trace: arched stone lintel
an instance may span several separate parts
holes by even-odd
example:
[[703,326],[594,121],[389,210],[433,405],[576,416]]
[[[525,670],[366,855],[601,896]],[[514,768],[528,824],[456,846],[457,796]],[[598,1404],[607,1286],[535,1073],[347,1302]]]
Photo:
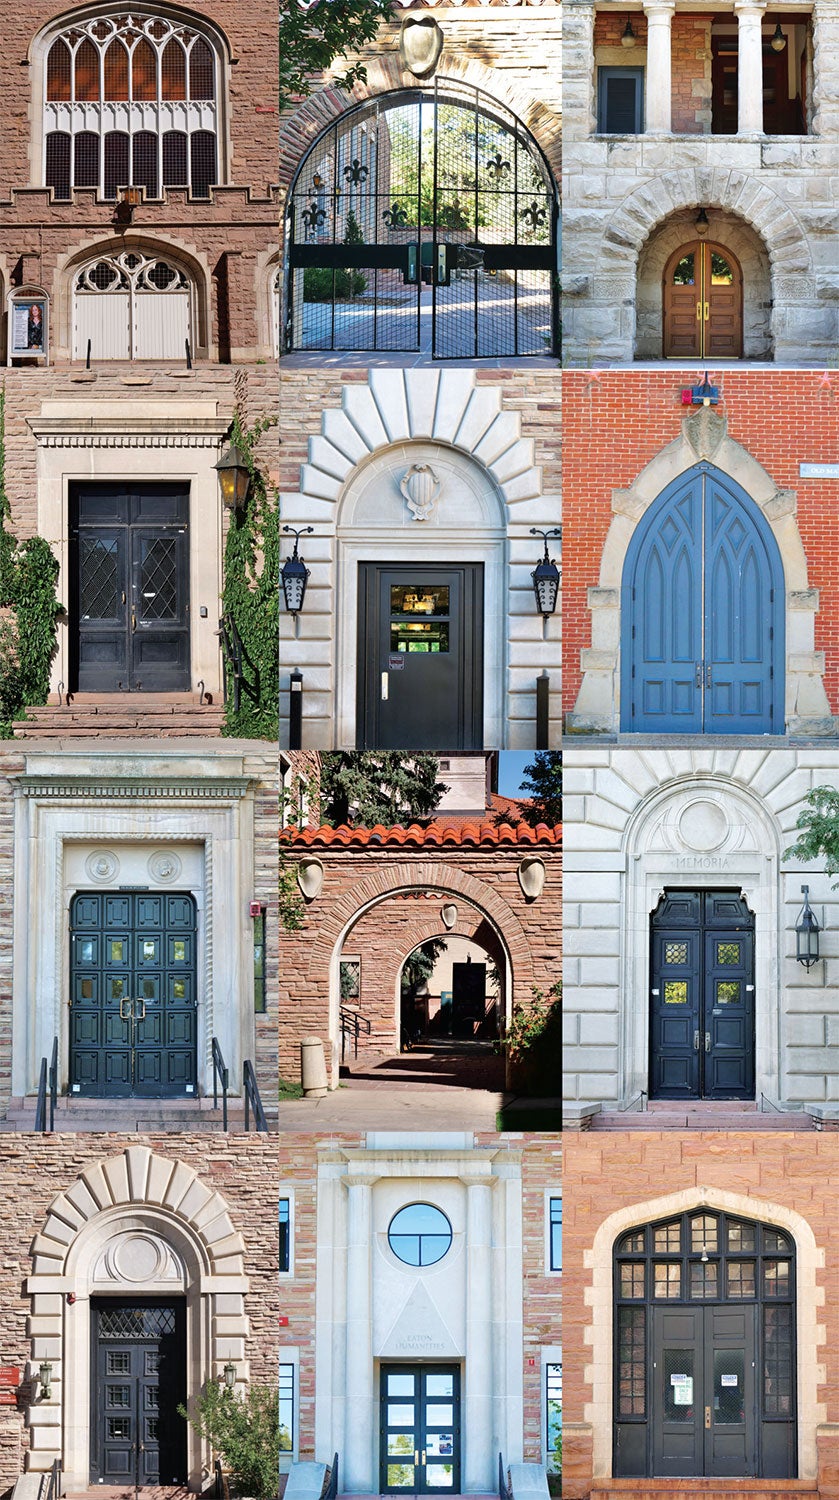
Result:
[[769,473],[746,448],[729,436],[726,416],[704,408],[682,420],[681,434],[652,457],[629,486],[611,491],[612,520],[602,550],[597,593],[587,599],[592,621],[591,647],[581,650],[582,680],[574,710],[567,720],[568,729],[618,730],[620,723],[620,618],[622,578],[627,551],[637,524],[666,487],[699,462],[706,462],[736,482],[760,508],[777,542],[783,565],[786,594],[786,718],[789,729],[822,733],[833,723],[824,685],[824,657],[815,650],[815,617],[819,607],[818,591],[809,587],[806,553],[797,521],[796,491],[780,489]]
[[167,232],[162,236],[153,229],[134,228],[120,235],[101,232],[88,235],[56,259],[51,303],[58,313],[59,324],[57,335],[62,347],[69,350],[72,340],[73,277],[79,268],[100,256],[112,256],[131,251],[171,258],[187,273],[192,284],[197,325],[201,340],[199,352],[209,349],[211,340],[210,293],[212,274],[206,254],[195,244]]
[[674,774],[647,794],[629,816],[622,836],[622,849],[630,865],[638,856],[647,852],[647,843],[668,805],[682,799],[687,791],[698,798],[706,797],[729,809],[733,804],[741,808],[744,821],[751,831],[757,826],[760,830],[754,849],[760,852],[761,859],[780,859],[783,834],[777,819],[765,800],[755,794],[748,783],[720,773],[706,772],[692,776],[687,784],[683,775]]
[[583,1377],[591,1389],[591,1401],[584,1406],[584,1421],[592,1424],[594,1444],[593,1466],[594,1480],[611,1477],[613,1401],[613,1246],[619,1235],[638,1225],[687,1211],[707,1209],[733,1213],[739,1217],[769,1223],[788,1231],[795,1241],[797,1253],[797,1352],[799,1477],[815,1478],[818,1471],[815,1430],[828,1417],[826,1404],[817,1400],[818,1388],[826,1379],[825,1365],[815,1363],[815,1350],[826,1345],[826,1326],[818,1321],[817,1308],[825,1304],[817,1295],[816,1274],[825,1266],[825,1257],[807,1220],[794,1209],[757,1196],[699,1184],[616,1210],[601,1221],[590,1249],[583,1252],[583,1264],[592,1277],[584,1290],[584,1302],[592,1314],[582,1336],[591,1356]]

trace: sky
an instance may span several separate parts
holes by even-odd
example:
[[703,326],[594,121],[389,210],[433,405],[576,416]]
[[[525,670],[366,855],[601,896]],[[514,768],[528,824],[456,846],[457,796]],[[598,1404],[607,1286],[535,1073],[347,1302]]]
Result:
[[534,755],[532,751],[522,752],[501,752],[499,756],[499,781],[498,790],[501,795],[513,798],[519,797],[521,790],[521,780],[526,764],[534,759]]

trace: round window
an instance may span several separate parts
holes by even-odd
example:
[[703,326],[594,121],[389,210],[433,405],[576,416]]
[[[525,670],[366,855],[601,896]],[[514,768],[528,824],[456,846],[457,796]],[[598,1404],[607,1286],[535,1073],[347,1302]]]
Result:
[[406,1206],[395,1215],[390,1224],[388,1232],[388,1242],[394,1254],[404,1263],[411,1266],[430,1266],[441,1260],[450,1248],[452,1241],[452,1230],[449,1220],[441,1210],[431,1205],[419,1203]]

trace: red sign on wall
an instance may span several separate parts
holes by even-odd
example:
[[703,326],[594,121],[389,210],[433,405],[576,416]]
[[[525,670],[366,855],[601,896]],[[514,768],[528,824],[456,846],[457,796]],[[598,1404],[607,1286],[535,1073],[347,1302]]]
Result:
[[18,1367],[0,1366],[0,1405],[17,1405],[16,1391],[20,1384],[21,1378],[21,1371]]

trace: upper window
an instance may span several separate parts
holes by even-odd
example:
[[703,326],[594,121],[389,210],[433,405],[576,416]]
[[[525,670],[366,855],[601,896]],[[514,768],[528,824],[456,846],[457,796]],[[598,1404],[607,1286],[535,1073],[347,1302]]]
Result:
[[279,1267],[280,1273],[288,1274],[291,1270],[292,1256],[292,1244],[291,1239],[292,1225],[291,1202],[290,1197],[281,1197],[279,1201]]
[[644,71],[640,68],[614,67],[600,67],[598,71],[598,133],[621,134],[640,134],[643,130],[643,87]]
[[388,1241],[394,1254],[405,1264],[424,1267],[435,1264],[443,1258],[451,1246],[453,1236],[450,1222],[441,1210],[429,1204],[411,1204],[400,1210],[392,1219],[388,1232]]
[[562,1267],[562,1197],[550,1197],[549,1202],[549,1269],[553,1272],[561,1271]]
[[192,29],[159,16],[134,12],[117,13],[69,25],[53,40],[46,55],[44,101],[44,180],[58,199],[69,199],[74,188],[95,188],[103,199],[114,200],[122,187],[142,187],[147,198],[159,198],[166,187],[189,188],[195,198],[208,198],[210,187],[218,182],[218,57],[206,38]]

